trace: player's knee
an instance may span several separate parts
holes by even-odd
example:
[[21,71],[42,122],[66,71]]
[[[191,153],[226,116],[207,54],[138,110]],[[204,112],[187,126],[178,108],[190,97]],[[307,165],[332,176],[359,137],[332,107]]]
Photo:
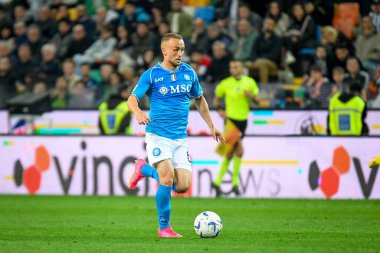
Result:
[[172,185],[174,181],[174,172],[172,173],[168,172],[170,173],[166,173],[162,175],[160,175],[160,184],[167,186],[172,186]]
[[169,177],[168,176],[164,177],[160,177],[160,184],[167,186],[171,186],[173,183],[173,177]]
[[241,158],[241,156],[242,158],[244,154],[244,150],[237,150],[237,152],[235,154],[236,156]]
[[186,184],[176,185],[176,189],[177,193],[184,193],[189,189],[190,185],[190,183],[184,183]]

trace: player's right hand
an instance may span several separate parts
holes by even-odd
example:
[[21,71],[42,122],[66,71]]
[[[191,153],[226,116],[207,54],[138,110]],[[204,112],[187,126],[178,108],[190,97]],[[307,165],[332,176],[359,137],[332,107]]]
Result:
[[150,123],[150,119],[148,115],[144,112],[141,111],[140,113],[136,114],[136,117],[135,115],[137,122],[138,120],[138,124],[143,125],[148,125]]

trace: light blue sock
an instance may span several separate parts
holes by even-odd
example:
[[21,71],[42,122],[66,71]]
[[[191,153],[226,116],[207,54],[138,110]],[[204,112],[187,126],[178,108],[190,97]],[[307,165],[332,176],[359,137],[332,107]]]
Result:
[[160,230],[161,230],[170,226],[170,219],[171,205],[170,207],[171,193],[172,187],[167,186],[163,185],[160,184],[157,191],[156,196],[156,205],[158,212],[158,219]]
[[175,182],[174,184],[173,182],[172,189],[173,191],[177,193],[178,193],[176,186]]
[[144,177],[148,177],[153,178],[158,182],[159,182],[159,176],[157,170],[149,164],[145,164],[142,168],[141,170]]

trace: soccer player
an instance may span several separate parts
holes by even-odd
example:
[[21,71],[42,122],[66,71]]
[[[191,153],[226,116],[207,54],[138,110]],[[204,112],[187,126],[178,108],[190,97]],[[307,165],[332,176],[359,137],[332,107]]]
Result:
[[[238,188],[239,182],[239,177],[241,161],[244,151],[242,142],[247,124],[247,120],[250,109],[250,102],[252,101],[259,105],[259,101],[257,97],[259,90],[255,80],[245,75],[243,65],[240,61],[230,61],[230,72],[231,76],[224,79],[218,85],[215,90],[214,106],[218,111],[220,115],[225,121],[229,120],[240,130],[241,134],[240,138],[226,155],[222,161],[221,168],[216,179],[212,184],[212,186],[216,191],[216,195],[218,198],[221,194],[220,185],[224,175],[227,171],[231,160],[233,159],[233,173],[232,184],[234,193],[239,197],[240,193]],[[223,97],[225,98],[225,110],[223,110],[221,104]]]
[[[210,115],[208,105],[205,99],[195,71],[187,64],[181,62],[185,47],[182,36],[172,33],[166,33],[161,40],[161,49],[163,56],[163,61],[143,73],[128,100],[128,105],[139,124],[146,125],[146,147],[150,165],[141,159],[136,160],[134,172],[130,180],[129,188],[134,189],[139,181],[146,177],[151,177],[158,181],[159,185],[156,195],[156,205],[158,212],[159,227],[158,232],[158,237],[182,237],[170,227],[171,202],[171,190],[181,193],[186,192],[190,186],[191,180],[191,162],[189,157],[187,136],[186,132],[190,105],[190,100],[194,97],[197,109],[208,126],[213,137],[216,141],[226,142],[220,131],[215,128]],[[149,116],[138,108],[138,102],[146,93],[149,98],[150,106],[150,112]]]

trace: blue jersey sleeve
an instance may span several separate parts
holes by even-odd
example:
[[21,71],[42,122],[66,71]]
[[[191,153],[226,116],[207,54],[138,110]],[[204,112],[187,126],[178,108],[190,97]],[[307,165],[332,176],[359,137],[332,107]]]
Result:
[[140,100],[146,93],[150,88],[152,83],[151,80],[151,69],[148,69],[143,73],[137,83],[137,84],[132,92],[132,95],[134,95]]
[[203,91],[198,78],[197,74],[193,70],[194,76],[192,88],[190,92],[191,96],[195,97],[196,98],[200,97],[202,95]]

